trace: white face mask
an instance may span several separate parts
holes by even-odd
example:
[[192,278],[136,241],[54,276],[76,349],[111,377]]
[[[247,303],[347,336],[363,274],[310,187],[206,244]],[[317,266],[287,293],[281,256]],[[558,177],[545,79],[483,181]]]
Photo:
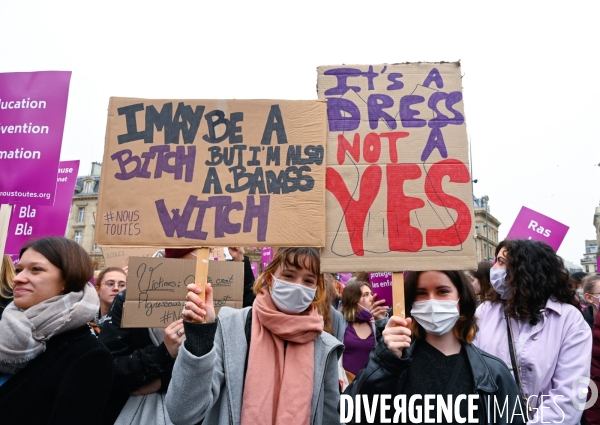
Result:
[[507,299],[511,293],[511,289],[505,280],[507,272],[505,268],[490,268],[490,281],[492,286],[496,292],[500,295],[502,299]]
[[271,288],[271,297],[274,303],[280,311],[289,314],[297,314],[306,310],[314,299],[316,291],[316,288],[311,289],[303,285],[289,282],[276,278],[272,275],[274,282]]
[[459,313],[457,308],[458,300],[438,300],[431,299],[427,300],[414,302],[410,314],[427,332],[437,336],[443,335],[452,330],[459,317]]

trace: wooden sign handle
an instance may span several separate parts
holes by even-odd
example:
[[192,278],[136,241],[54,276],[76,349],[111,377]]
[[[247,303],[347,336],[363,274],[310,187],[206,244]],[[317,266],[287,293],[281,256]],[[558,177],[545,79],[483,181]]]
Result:
[[9,223],[12,210],[12,205],[8,204],[1,204],[0,207],[0,261],[1,261],[5,251],[6,242],[8,234]]
[[404,276],[403,272],[393,272],[392,277],[393,306],[393,316],[399,316],[405,319],[405,306],[404,283]]
[[210,248],[206,247],[198,247],[196,255],[197,259],[196,261],[195,278],[195,283],[202,291],[200,295],[202,301],[206,301],[206,296],[205,292],[208,275],[208,271],[209,259]]

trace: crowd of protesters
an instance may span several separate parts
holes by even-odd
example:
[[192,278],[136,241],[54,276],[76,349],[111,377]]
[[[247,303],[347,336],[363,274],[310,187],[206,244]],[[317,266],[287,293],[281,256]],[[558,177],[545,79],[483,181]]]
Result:
[[[242,247],[229,248],[233,261],[244,262],[243,309],[222,308],[216,316],[211,284],[206,284],[203,295],[199,286],[190,284],[182,317],[165,328],[121,328],[128,270],[109,266],[93,280],[93,265],[88,255],[75,241],[53,237],[34,240],[23,247],[15,267],[7,255],[3,257],[0,277],[0,423],[15,424],[325,424],[340,423],[340,394],[370,398],[380,395],[420,396],[414,407],[424,409],[425,396],[479,395],[475,420],[480,424],[531,423],[600,424],[600,400],[583,410],[574,400],[574,381],[590,378],[600,389],[600,275],[570,274],[559,256],[546,243],[529,240],[502,241],[498,247],[494,262],[482,262],[472,271],[431,270],[406,272],[404,285],[406,318],[392,315],[392,300],[376,299],[367,273],[358,273],[344,284],[334,275],[321,273],[318,248],[280,248],[264,271],[255,280],[249,260]],[[508,400],[507,410],[524,414],[489,419],[490,396]],[[196,260],[196,249],[167,249],[155,256]],[[463,418],[468,415],[466,402],[457,409]],[[591,388],[587,398],[595,397]]]

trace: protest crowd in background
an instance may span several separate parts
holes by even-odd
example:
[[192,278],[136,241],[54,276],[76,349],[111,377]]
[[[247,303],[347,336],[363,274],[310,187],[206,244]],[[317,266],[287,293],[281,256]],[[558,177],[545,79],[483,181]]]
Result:
[[[54,99],[3,112],[4,143],[0,166],[0,254],[5,254],[0,272],[0,424],[255,425],[366,423],[458,423],[503,424],[548,423],[600,425],[600,275],[570,274],[557,250],[569,227],[523,206],[507,238],[498,245],[492,261],[477,263],[472,187],[464,113],[460,62],[418,63],[318,67],[317,100],[174,100],[110,98],[102,180],[79,181],[82,198],[94,192],[99,195],[93,218],[94,243],[103,249],[105,267],[96,271],[89,253],[81,247],[81,230],[62,238],[77,180],[79,161],[59,161],[71,72],[0,73],[0,93],[3,99],[39,86],[39,92],[20,98]],[[262,248],[262,266],[250,261],[246,248]],[[82,229],[87,201],[72,211]],[[52,126],[11,125],[31,120],[51,120]],[[34,159],[44,157],[43,165],[18,176]]]
[[[46,238],[24,246],[14,272],[12,261],[3,261],[1,276],[0,363],[0,408],[11,418],[22,418],[18,423],[155,423],[159,424],[232,423],[340,423],[340,395],[413,394],[493,394],[511,399],[510,409],[532,394],[556,396],[560,391],[566,393],[553,404],[546,404],[546,417],[557,423],[599,423],[597,406],[581,411],[572,406],[569,393],[573,376],[597,376],[600,346],[599,275],[580,276],[583,292],[552,249],[540,241],[502,241],[493,263],[480,264],[477,270],[408,272],[405,282],[407,319],[391,315],[387,300],[376,300],[366,273],[358,273],[342,285],[337,275],[319,273],[319,250],[311,248],[280,248],[256,282],[253,274],[244,276],[245,303],[241,310],[222,308],[216,316],[210,284],[206,290],[206,302],[199,298],[200,289],[191,283],[182,318],[163,328],[124,328],[120,326],[126,291],[126,270],[110,267],[100,272],[92,286],[92,262],[78,244],[64,238]],[[166,250],[166,257],[194,259],[194,250]],[[242,248],[230,248],[232,260],[249,263]],[[482,397],[476,423],[485,423],[485,413],[489,407]],[[528,413],[532,421],[540,415],[539,402],[533,399]],[[510,317],[511,329],[497,327],[505,313]],[[34,409],[25,409],[31,396],[40,400]],[[496,423],[525,423],[520,416]],[[517,363],[520,377],[510,373]],[[466,404],[461,406],[462,415],[467,415]]]

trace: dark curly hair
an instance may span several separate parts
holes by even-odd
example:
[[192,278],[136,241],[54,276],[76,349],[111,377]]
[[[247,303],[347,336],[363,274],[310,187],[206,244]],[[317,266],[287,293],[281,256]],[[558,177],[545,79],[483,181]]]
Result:
[[[528,320],[532,326],[536,324],[542,319],[542,313],[549,298],[558,302],[572,305],[581,311],[576,295],[575,287],[561,257],[557,255],[549,245],[543,242],[531,240],[510,240],[505,242],[506,254],[506,282],[512,290],[512,296],[504,301],[504,310],[509,317],[522,320]],[[490,301],[495,302],[501,301],[499,294],[490,296]]]

